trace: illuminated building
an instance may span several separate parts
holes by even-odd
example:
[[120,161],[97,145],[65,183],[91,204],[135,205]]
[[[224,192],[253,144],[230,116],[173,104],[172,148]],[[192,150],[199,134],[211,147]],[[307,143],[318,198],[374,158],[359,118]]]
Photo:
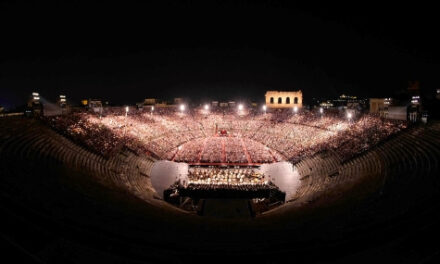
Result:
[[266,106],[269,108],[293,108],[295,105],[299,108],[303,107],[302,106],[303,98],[301,89],[300,91],[267,91],[265,96]]

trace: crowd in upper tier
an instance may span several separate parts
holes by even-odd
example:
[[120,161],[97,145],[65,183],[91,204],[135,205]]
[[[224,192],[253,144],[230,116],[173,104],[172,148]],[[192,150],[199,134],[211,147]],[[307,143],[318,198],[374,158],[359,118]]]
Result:
[[235,111],[208,111],[196,110],[181,112],[173,108],[158,108],[154,110],[130,108],[127,114],[123,107],[107,107],[102,113],[78,112],[71,114],[47,118],[50,125],[60,132],[103,155],[110,155],[124,146],[140,154],[146,154],[157,158],[196,163],[264,163],[285,160],[296,162],[307,156],[326,150],[331,150],[345,160],[367,149],[407,126],[405,122],[387,120],[368,114],[360,114],[350,119],[346,118],[345,114],[327,111],[323,115],[316,111],[302,111],[295,113],[291,110],[274,111],[269,113],[255,112],[251,111],[239,113]]

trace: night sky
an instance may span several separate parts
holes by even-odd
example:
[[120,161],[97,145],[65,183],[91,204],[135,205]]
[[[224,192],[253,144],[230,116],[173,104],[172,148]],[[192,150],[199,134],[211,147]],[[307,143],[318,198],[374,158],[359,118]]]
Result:
[[298,6],[282,1],[222,1],[206,3],[202,1],[159,2],[161,4],[125,5],[78,1],[73,4],[59,2],[26,4],[1,3],[0,18],[2,24],[0,62],[0,105],[10,107],[24,103],[32,91],[38,91],[45,99],[55,101],[59,94],[66,94],[71,102],[75,103],[84,98],[100,98],[116,104],[133,104],[149,97],[164,98],[184,97],[192,100],[237,99],[247,98],[262,101],[266,90],[302,90],[306,100],[316,97],[335,97],[343,93],[367,97],[391,96],[395,91],[406,89],[408,81],[419,80],[423,90],[430,91],[440,87],[440,81],[438,77],[440,56],[438,34],[438,15],[434,6],[394,5],[357,5]]

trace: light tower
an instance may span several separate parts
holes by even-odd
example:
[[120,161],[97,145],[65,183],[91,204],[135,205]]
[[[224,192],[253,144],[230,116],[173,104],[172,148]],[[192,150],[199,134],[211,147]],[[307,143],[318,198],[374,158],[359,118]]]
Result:
[[128,111],[129,111],[129,107],[127,105],[125,108],[125,118],[124,133],[124,138],[126,134],[127,119]]
[[33,92],[32,94],[33,100],[37,100],[36,101],[40,100],[40,97],[38,92]]

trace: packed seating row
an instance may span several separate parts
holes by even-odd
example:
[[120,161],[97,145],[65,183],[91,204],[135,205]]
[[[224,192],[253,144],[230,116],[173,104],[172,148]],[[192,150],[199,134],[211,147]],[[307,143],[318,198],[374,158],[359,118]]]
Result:
[[297,114],[287,111],[277,111],[270,113],[256,113],[242,116],[232,113],[226,113],[213,111],[208,114],[193,112],[180,113],[169,109],[158,109],[154,113],[147,110],[131,110],[127,113],[120,108],[108,108],[101,114],[82,112],[61,116],[47,118],[48,124],[58,131],[95,152],[108,157],[118,152],[125,146],[138,153],[159,158],[190,162],[259,163],[287,160],[295,163],[306,157],[310,157],[322,151],[334,151],[345,161],[365,151],[406,127],[404,122],[385,120],[374,115],[364,114],[350,120],[335,114],[318,115],[311,111],[303,111]]

